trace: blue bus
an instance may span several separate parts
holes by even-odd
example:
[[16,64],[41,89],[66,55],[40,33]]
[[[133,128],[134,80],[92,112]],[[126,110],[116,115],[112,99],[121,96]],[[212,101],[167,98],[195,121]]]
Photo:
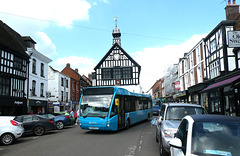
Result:
[[141,94],[135,93],[130,92],[125,89],[118,87],[108,87],[90,87],[84,88],[81,97],[79,107],[79,124],[82,129],[95,130],[114,131],[125,128],[128,130],[129,126],[144,120],[149,120],[153,116],[152,105],[152,100],[150,95]]

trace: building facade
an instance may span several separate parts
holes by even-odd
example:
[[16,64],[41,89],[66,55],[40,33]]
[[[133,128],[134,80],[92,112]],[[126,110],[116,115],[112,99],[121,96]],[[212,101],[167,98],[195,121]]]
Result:
[[26,52],[26,43],[23,41],[22,36],[0,20],[0,100],[0,115],[18,115],[27,113],[27,94],[25,88],[27,85],[28,71],[29,57]]
[[22,39],[26,42],[27,46],[27,54],[28,54],[30,58],[29,67],[29,73],[28,84],[28,88],[26,84],[26,91],[28,95],[27,105],[28,107],[28,112],[29,114],[31,110],[36,114],[40,112],[45,113],[48,111],[48,99],[47,95],[48,87],[48,65],[52,60],[36,50],[35,47],[36,42],[30,37],[26,36]]
[[48,108],[49,112],[56,112],[65,111],[65,109],[71,109],[70,88],[70,77],[56,70],[50,66],[48,66],[48,104]]
[[179,60],[179,71],[180,89],[181,93],[178,96],[179,99],[183,99],[183,101],[187,101],[192,103],[196,103],[200,104],[200,98],[201,96],[199,92],[200,91],[206,87],[205,83],[204,82],[205,74],[204,70],[206,69],[205,66],[205,57],[204,44],[204,40],[202,39],[187,53],[184,54],[184,57]]
[[97,86],[112,86],[116,85],[121,86],[135,85],[139,85],[140,81],[139,80],[140,75],[141,67],[137,62],[130,57],[122,47],[121,44],[121,35],[120,31],[116,26],[113,30],[112,37],[113,35],[113,44],[109,51],[106,54],[96,66],[95,69],[94,67],[95,72],[92,77],[93,79],[93,83]]
[[164,89],[166,101],[171,102],[176,101],[176,99],[174,95],[178,93],[179,93],[179,88],[175,88],[176,82],[179,82],[178,73],[178,64],[174,64],[168,68],[165,72],[164,77]]
[[219,25],[214,29],[209,34],[204,40],[206,47],[205,46],[206,62],[206,79],[205,83],[209,86],[203,90],[202,96],[203,104],[205,100],[206,102],[205,108],[206,107],[210,113],[218,114],[233,115],[239,115],[239,103],[236,98],[237,94],[239,94],[239,89],[237,86],[235,89],[235,85],[240,79],[240,73],[238,63],[239,56],[234,53],[233,48],[228,48],[228,39],[227,35],[229,31],[235,30],[236,22],[231,20],[227,20],[219,23]]
[[78,69],[77,68],[74,70],[70,67],[70,63],[67,63],[66,66],[61,72],[62,73],[69,76],[70,78],[70,95],[71,105],[71,109],[79,110],[79,103],[83,87],[88,87],[90,86],[88,82],[78,73]]

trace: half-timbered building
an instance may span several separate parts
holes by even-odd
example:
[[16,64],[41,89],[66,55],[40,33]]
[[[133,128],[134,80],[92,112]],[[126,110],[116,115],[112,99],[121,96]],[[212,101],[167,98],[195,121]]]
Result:
[[[240,87],[239,89],[240,77],[240,70],[238,62],[240,55],[234,52],[234,48],[228,47],[228,32],[236,30],[239,21],[228,17],[232,17],[232,13],[238,12],[238,18],[239,16],[239,5],[233,4],[228,4],[226,8],[226,14],[227,20],[221,22],[206,36],[204,40],[205,44],[206,68],[206,79],[205,83],[209,86],[202,91],[202,100],[204,100],[205,107],[208,109],[209,113],[229,115],[233,116],[240,115],[240,102],[239,95]],[[238,10],[232,10],[234,6],[234,8]]]
[[25,83],[27,83],[28,71],[29,57],[26,52],[26,43],[22,39],[21,35],[12,29],[7,25],[0,20],[0,115],[16,115],[23,114],[27,112],[27,94],[25,91]]
[[117,85],[121,86],[126,85],[137,85],[139,84],[139,80],[141,68],[141,66],[122,48],[121,43],[121,35],[120,31],[116,26],[113,30],[112,37],[113,35],[113,44],[109,51],[106,54],[96,66],[94,69],[95,71],[93,78],[95,78],[95,85],[98,86],[112,86]]

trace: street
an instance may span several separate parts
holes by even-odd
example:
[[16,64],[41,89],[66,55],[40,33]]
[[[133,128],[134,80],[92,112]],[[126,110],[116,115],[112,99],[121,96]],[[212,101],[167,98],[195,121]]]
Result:
[[131,127],[127,130],[122,130],[115,132],[109,132],[95,131],[83,130],[77,125],[70,126],[62,130],[57,130],[47,133],[42,136],[26,135],[18,140],[12,145],[8,146],[4,146],[0,145],[0,156],[14,156],[18,155],[23,156],[41,156],[46,155],[51,156],[70,155],[93,156],[144,156],[148,155],[155,156],[159,156],[159,150],[157,142],[155,140],[155,127],[150,125],[150,121],[145,121]]

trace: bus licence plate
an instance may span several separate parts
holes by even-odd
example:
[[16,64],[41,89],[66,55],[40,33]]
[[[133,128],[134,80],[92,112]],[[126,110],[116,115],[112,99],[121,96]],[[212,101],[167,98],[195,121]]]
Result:
[[89,127],[89,129],[98,130],[100,128],[96,127]]

